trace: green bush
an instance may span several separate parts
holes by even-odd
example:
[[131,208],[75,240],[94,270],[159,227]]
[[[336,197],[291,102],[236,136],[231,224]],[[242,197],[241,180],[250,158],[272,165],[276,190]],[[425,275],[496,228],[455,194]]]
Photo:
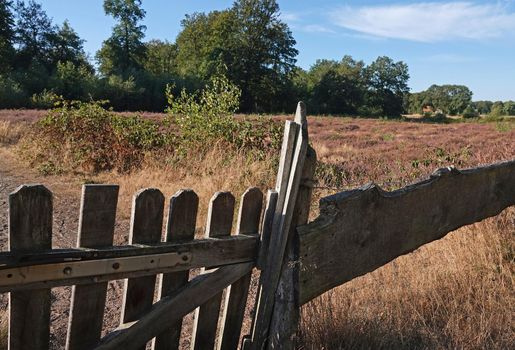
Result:
[[475,118],[479,117],[479,114],[477,110],[475,109],[470,105],[468,105],[464,110],[462,114],[463,118]]
[[178,130],[178,145],[181,149],[195,147],[220,140],[239,149],[251,149],[263,152],[277,148],[280,144],[282,128],[272,120],[259,121],[239,120],[233,116],[238,107],[241,91],[224,76],[215,76],[209,83],[206,88],[198,93],[189,94],[183,89],[178,97],[174,96],[172,92],[173,86],[167,85],[166,94],[169,106],[167,110],[169,116],[168,121],[176,125]]
[[122,172],[126,172],[141,165],[147,152],[161,148],[167,144],[167,139],[164,133],[160,132],[158,123],[137,116],[125,116],[116,114],[109,110],[105,110],[103,102],[88,102],[90,103],[60,101],[54,109],[38,123],[35,131],[23,147],[28,158],[43,167],[46,173],[67,170],[93,172],[104,170],[116,170]]

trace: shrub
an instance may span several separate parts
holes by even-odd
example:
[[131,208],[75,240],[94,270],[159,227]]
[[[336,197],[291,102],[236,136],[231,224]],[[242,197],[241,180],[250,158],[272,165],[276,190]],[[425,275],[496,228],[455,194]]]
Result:
[[172,92],[173,86],[167,85],[166,95],[169,104],[167,111],[169,116],[167,121],[176,125],[178,130],[178,145],[181,149],[188,148],[196,148],[217,141],[222,141],[238,149],[258,150],[262,153],[268,150],[276,150],[280,144],[282,130],[272,119],[263,122],[235,119],[234,114],[238,107],[241,91],[224,76],[215,76],[202,92],[189,94],[183,89],[178,97],[174,96]]
[[465,118],[475,118],[479,117],[479,114],[477,110],[475,109],[470,105],[468,105],[464,110],[462,115],[464,119]]
[[53,107],[55,103],[59,100],[59,96],[54,93],[53,91],[44,89],[41,93],[33,94],[30,100],[31,104],[31,107],[38,109],[49,109]]
[[138,116],[122,116],[105,109],[102,102],[88,102],[90,103],[60,101],[54,109],[37,124],[36,129],[24,146],[25,153],[31,161],[44,165],[45,173],[50,173],[49,169],[70,170],[82,169],[87,172],[94,172],[102,170],[116,170],[122,172],[126,172],[141,165],[147,152],[164,146],[168,141],[164,134],[159,131],[159,125],[152,121],[143,119]]

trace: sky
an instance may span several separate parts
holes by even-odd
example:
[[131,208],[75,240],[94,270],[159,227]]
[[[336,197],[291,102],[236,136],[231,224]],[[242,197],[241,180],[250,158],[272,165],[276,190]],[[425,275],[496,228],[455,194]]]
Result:
[[[409,85],[413,93],[424,90],[433,84],[464,84],[474,92],[473,100],[515,100],[515,0],[425,1],[383,0],[340,1],[336,0],[278,0],[281,19],[288,24],[297,42],[296,47],[299,51],[296,63],[306,70],[319,59],[329,59],[340,60],[345,54],[369,64],[378,57],[385,55],[408,64],[410,75]],[[84,46],[91,58],[110,35],[114,20],[103,13],[103,0],[40,0],[44,9],[54,22],[61,24],[66,18],[82,38],[86,40]],[[142,0],[146,15],[144,23],[147,27],[145,40],[156,39],[174,41],[181,28],[180,22],[186,14],[222,10],[231,6],[233,0]]]

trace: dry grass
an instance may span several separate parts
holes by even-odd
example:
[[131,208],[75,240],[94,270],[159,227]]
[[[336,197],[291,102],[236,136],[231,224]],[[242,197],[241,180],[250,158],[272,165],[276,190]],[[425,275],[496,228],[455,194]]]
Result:
[[[307,349],[515,349],[515,326],[513,322],[515,297],[513,279],[515,275],[515,208],[510,208],[498,216],[461,229],[436,242],[432,243],[373,272],[350,282],[325,294],[304,307],[301,328],[301,347]],[[455,165],[461,168],[515,158],[515,129],[511,126],[499,128],[496,124],[463,123],[443,125],[408,122],[342,118],[310,118],[310,133],[312,142],[322,163],[318,168],[319,186],[315,191],[312,216],[316,215],[317,199],[325,195],[374,181],[387,189],[397,188],[426,176],[438,167]],[[194,188],[200,198],[199,228],[204,225],[208,201],[215,191],[230,190],[238,198],[248,186],[258,186],[263,189],[271,187],[275,179],[276,160],[251,161],[243,154],[229,152],[221,146],[214,145],[208,155],[190,154],[187,161],[165,167],[154,162],[131,174],[104,173],[96,175],[80,175],[80,182],[108,182],[120,184],[120,217],[128,218],[132,194],[142,187],[159,187],[168,198],[180,188]]]
[[325,294],[306,305],[302,311],[302,337],[304,349],[512,349],[515,345],[515,332],[513,321],[515,296],[514,291],[514,260],[515,243],[514,239],[515,211],[512,207],[497,217],[458,230],[442,240],[428,245],[369,274],[354,280]]
[[164,167],[154,162],[141,169],[130,174],[104,173],[84,179],[89,182],[114,183],[120,185],[120,194],[118,214],[120,218],[129,218],[130,214],[131,200],[133,194],[140,189],[152,187],[158,188],[169,198],[180,189],[193,188],[199,197],[199,214],[197,220],[197,231],[202,232],[206,221],[208,204],[211,197],[218,191],[230,191],[237,199],[236,208],[239,203],[239,198],[248,187],[258,187],[264,192],[273,185],[275,178],[274,170],[276,159],[271,159],[258,161],[249,159],[245,154],[229,151],[220,145],[216,145],[206,154],[189,154],[187,159],[172,167]]
[[0,145],[12,145],[17,143],[23,135],[27,129],[27,124],[8,121],[6,120],[0,120]]

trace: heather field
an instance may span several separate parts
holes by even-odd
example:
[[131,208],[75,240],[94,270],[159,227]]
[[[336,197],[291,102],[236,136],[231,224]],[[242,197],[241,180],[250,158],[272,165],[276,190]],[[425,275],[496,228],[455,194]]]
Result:
[[[515,267],[515,211],[513,206],[496,217],[460,229],[369,274],[352,281],[325,294],[303,307],[299,347],[305,349],[502,349],[515,348],[515,298],[514,287]],[[316,217],[318,198],[374,181],[387,191],[399,188],[428,176],[437,168],[451,166],[466,168],[515,158],[515,121],[507,119],[491,122],[474,121],[442,123],[427,123],[420,120],[387,120],[312,116],[308,118],[310,140],[318,155],[317,176],[310,218]],[[168,198],[180,188],[190,187],[196,190],[200,198],[199,234],[205,222],[208,200],[217,190],[231,190],[237,198],[249,186],[258,186],[263,190],[274,185],[277,160],[272,151],[260,157],[251,157],[243,151],[228,150],[223,143],[211,145],[208,150],[187,153],[187,161],[163,162],[164,156],[144,158],[139,167],[127,172],[113,170],[97,172],[82,168],[71,171],[53,172],[28,160],[22,150],[25,140],[34,128],[33,123],[43,116],[45,112],[0,110],[0,189],[4,189],[0,203],[0,241],[5,250],[6,191],[24,182],[40,182],[48,185],[56,195],[56,206],[63,223],[78,201],[81,182],[110,182],[120,184],[120,207],[118,216],[122,223],[116,230],[116,243],[127,242],[127,223],[132,193],[143,187],[159,187]],[[66,325],[66,315],[58,315],[65,306],[54,307],[54,343],[60,346],[58,326]],[[119,314],[108,304],[106,330],[117,326]],[[73,244],[74,240],[65,229],[56,239],[58,247]],[[261,118],[261,123],[282,123],[286,116]],[[160,120],[164,115],[146,113],[149,119]],[[114,284],[112,294],[120,292]],[[238,116],[249,121],[255,117]],[[59,226],[73,227],[74,223]]]

